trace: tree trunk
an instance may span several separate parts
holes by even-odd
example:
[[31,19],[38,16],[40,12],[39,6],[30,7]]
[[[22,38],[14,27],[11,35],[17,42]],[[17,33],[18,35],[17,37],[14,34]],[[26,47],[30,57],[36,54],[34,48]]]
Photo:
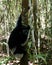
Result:
[[34,21],[34,27],[35,33],[34,31],[35,37],[35,43],[37,50],[38,53],[38,34],[37,23],[37,15],[36,17],[37,9],[37,0],[32,0],[33,5],[33,9]]
[[[24,25],[27,25],[28,23],[28,0],[22,0],[22,18]],[[28,53],[26,53],[22,58],[20,61],[20,65],[28,65]],[[28,48],[26,43],[25,48],[27,49]],[[26,49],[26,51],[27,51],[27,50]]]

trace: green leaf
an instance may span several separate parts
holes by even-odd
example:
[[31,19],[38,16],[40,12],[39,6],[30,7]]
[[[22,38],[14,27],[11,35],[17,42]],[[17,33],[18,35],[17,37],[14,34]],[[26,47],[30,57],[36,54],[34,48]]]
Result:
[[35,58],[42,59],[46,65],[47,65],[47,63],[45,57],[47,55],[42,54],[41,54],[34,55]]

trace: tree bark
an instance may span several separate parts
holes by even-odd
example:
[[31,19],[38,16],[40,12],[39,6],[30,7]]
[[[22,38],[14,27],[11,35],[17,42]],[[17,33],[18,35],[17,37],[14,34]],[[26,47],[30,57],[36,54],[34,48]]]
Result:
[[35,37],[35,43],[37,50],[38,53],[38,34],[37,23],[37,15],[36,17],[37,9],[37,0],[32,0],[33,6],[33,10],[34,22],[34,27],[35,33],[34,31]]
[[[27,25],[28,23],[28,0],[22,0],[22,18],[24,25]],[[22,58],[20,61],[20,65],[28,65],[28,53],[26,53]],[[27,47],[27,43],[25,46],[27,52],[28,45]]]

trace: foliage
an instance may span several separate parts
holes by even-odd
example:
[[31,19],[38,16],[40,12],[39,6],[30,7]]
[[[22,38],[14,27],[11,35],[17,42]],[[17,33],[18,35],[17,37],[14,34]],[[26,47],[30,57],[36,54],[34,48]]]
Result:
[[[40,44],[38,45],[40,45],[38,49],[39,49],[37,56],[34,52],[34,54],[30,54],[33,53],[31,51],[35,52],[33,51],[35,50],[34,47],[33,48],[32,43],[34,43],[31,38],[32,38],[32,35],[30,31],[30,37],[28,44],[29,49],[28,47],[28,54],[29,52],[30,59],[34,60],[36,58],[41,59],[41,60],[43,64],[43,60],[45,64],[50,64],[51,65],[50,61],[52,60],[52,14],[51,16],[52,12],[51,13],[52,9],[52,1],[50,0],[37,0],[37,5],[36,18],[37,16],[36,23],[31,23],[34,22],[35,22],[34,20],[34,16],[32,15],[34,15],[33,10],[33,4],[32,6],[33,3],[32,4],[31,0],[29,0],[30,2],[29,7],[30,5],[30,10],[28,16],[29,16],[29,20],[30,24],[29,22],[30,28],[32,26],[31,30],[29,31],[35,30],[34,31],[35,33],[36,35],[37,33],[37,37],[34,37],[38,39]],[[14,28],[16,26],[16,22],[22,10],[22,0],[1,0],[0,3],[0,43],[1,41],[1,40],[5,38],[6,39],[8,40],[8,36],[9,36],[11,32]],[[10,60],[13,60],[9,57],[6,57],[0,60],[0,65],[2,65],[2,63],[6,63]],[[37,30],[40,34],[38,36],[37,32]],[[38,29],[34,30],[35,28],[36,26],[37,28]],[[33,2],[34,2],[34,0],[32,0]],[[2,44],[4,42],[3,40]],[[35,46],[36,48],[36,45]],[[43,52],[44,51],[46,52]]]

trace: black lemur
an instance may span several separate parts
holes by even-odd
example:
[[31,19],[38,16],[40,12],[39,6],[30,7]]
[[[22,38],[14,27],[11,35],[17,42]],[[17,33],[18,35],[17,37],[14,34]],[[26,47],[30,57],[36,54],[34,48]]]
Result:
[[22,46],[26,41],[28,36],[28,34],[30,27],[31,26],[27,25],[26,26],[22,24],[22,15],[20,15],[18,19],[16,27],[14,28],[10,35],[8,42],[9,48],[10,50],[14,48],[15,48],[14,54],[25,54],[26,53],[25,46],[26,45]]

